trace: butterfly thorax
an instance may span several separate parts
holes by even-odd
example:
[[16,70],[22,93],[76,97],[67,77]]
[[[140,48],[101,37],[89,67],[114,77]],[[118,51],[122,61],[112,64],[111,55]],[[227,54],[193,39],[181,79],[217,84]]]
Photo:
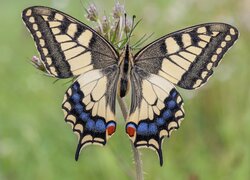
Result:
[[118,92],[120,97],[122,97],[126,96],[127,92],[128,92],[130,83],[129,78],[130,71],[131,67],[133,64],[133,56],[130,49],[129,45],[126,45],[120,54],[119,59],[119,63],[120,73],[121,71],[120,75],[118,87]]

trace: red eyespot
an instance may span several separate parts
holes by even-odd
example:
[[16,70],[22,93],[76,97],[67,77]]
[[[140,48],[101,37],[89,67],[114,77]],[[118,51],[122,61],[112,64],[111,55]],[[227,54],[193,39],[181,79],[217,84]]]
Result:
[[116,130],[116,126],[114,122],[110,122],[107,126],[107,131],[109,136],[111,136],[115,131]]
[[135,135],[136,129],[135,125],[131,123],[128,123],[126,129],[126,133],[131,137],[133,137]]

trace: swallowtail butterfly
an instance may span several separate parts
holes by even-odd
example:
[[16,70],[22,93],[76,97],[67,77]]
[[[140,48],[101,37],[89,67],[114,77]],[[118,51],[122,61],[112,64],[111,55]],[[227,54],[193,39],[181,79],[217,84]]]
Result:
[[175,85],[185,89],[196,89],[205,84],[213,73],[213,69],[217,66],[225,53],[231,47],[238,37],[237,29],[228,24],[220,23],[207,23],[186,28],[166,35],[149,44],[134,55],[128,43],[120,53],[103,37],[87,25],[64,13],[47,7],[35,6],[24,10],[22,14],[23,20],[34,39],[42,61],[48,73],[57,78],[69,78],[76,77],[75,81],[66,91],[62,105],[66,122],[70,123],[74,132],[80,137],[76,152],[75,158],[78,159],[81,149],[86,146],[92,144],[105,145],[108,139],[112,136],[116,129],[115,105],[117,96],[124,97],[128,91],[128,87],[131,87],[131,103],[129,115],[126,121],[125,131],[136,148],[142,147],[151,148],[157,152],[161,165],[163,164],[162,149],[162,141],[165,136],[169,137],[172,131],[179,128],[180,124],[184,117],[183,102],[182,98],[176,89]]

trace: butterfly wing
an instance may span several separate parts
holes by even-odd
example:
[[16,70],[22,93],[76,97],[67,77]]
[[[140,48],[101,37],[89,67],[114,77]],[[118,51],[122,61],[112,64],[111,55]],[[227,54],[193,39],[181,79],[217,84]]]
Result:
[[40,55],[41,59],[49,73],[54,76],[60,78],[66,78],[79,75],[94,69],[101,69],[117,63],[118,55],[114,48],[102,37],[96,33],[93,29],[70,16],[57,10],[46,7],[36,6],[25,9],[22,14],[23,20],[33,37]]
[[217,66],[223,56],[238,38],[238,33],[237,29],[227,24],[219,23],[209,23],[193,26],[167,35],[155,41],[144,48],[135,55],[135,65],[150,73],[156,74],[185,89],[195,89],[205,84],[213,72],[213,68]]
[[203,24],[187,28],[167,35],[155,41],[144,48],[135,55],[134,60],[134,66],[131,72],[131,78],[132,98],[130,114],[127,121],[126,127],[126,131],[136,147],[149,147],[156,151],[159,157],[161,166],[163,161],[161,146],[164,136],[169,137],[172,130],[179,128],[181,122],[184,117],[183,101],[180,95],[175,89],[174,84],[186,89],[194,89],[199,87],[204,84],[213,73],[213,68],[216,67],[227,50],[231,47],[238,37],[238,33],[237,29],[229,25],[220,23],[210,23],[208,24]]
[[79,136],[79,141],[76,152],[75,159],[77,160],[80,152],[82,148],[90,144],[105,145],[108,139],[115,131],[116,126],[115,119],[115,102],[118,74],[118,54],[110,43],[88,26],[68,15],[57,10],[46,7],[36,6],[24,10],[22,16],[24,22],[31,33],[34,39],[42,60],[48,72],[52,75],[59,78],[66,78],[75,76],[79,76],[66,92],[62,106],[65,117],[65,121],[71,124],[73,131]]
[[162,149],[161,147],[164,136],[170,136],[172,130],[179,128],[181,121],[184,117],[183,103],[182,99],[180,95],[176,90],[173,84],[168,81],[160,76],[149,73],[144,70],[140,68],[135,66],[131,72],[131,78],[132,99],[129,116],[127,120],[126,129],[128,135],[136,147],[147,147],[157,151],[159,158],[161,166],[163,164]]
[[99,69],[93,70],[79,76],[78,78],[67,91],[64,97],[64,101],[62,105],[66,122],[72,125],[72,129],[78,136],[79,143],[76,152],[75,159],[77,160],[80,152],[82,148],[90,144],[105,145],[109,137],[114,133],[116,128],[115,117],[115,106],[117,83],[119,75],[117,70],[117,66],[111,66],[107,68],[100,70]]

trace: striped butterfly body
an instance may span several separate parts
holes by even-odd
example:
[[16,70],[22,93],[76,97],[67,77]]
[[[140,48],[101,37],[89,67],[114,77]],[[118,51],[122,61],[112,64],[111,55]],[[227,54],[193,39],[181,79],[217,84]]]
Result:
[[227,24],[221,23],[210,23],[193,26],[167,35],[162,37],[143,48],[134,56],[128,43],[119,54],[113,46],[93,29],[70,16],[57,10],[46,7],[37,6],[24,9],[22,16],[23,20],[33,37],[43,63],[49,73],[56,78],[66,78],[77,77],[73,84],[69,87],[65,94],[62,106],[66,122],[70,123],[74,132],[78,135],[79,139],[75,157],[77,161],[82,148],[90,144],[105,145],[108,139],[112,136],[116,129],[115,104],[117,95],[124,98],[131,86],[131,102],[129,115],[126,121],[126,132],[136,147],[147,147],[156,151],[159,157],[161,166],[163,164],[162,149],[162,141],[165,136],[169,137],[172,131],[179,128],[180,124],[184,117],[183,100],[174,85],[187,89],[195,89],[206,83],[209,78],[227,50],[231,47],[238,37],[237,29]]

